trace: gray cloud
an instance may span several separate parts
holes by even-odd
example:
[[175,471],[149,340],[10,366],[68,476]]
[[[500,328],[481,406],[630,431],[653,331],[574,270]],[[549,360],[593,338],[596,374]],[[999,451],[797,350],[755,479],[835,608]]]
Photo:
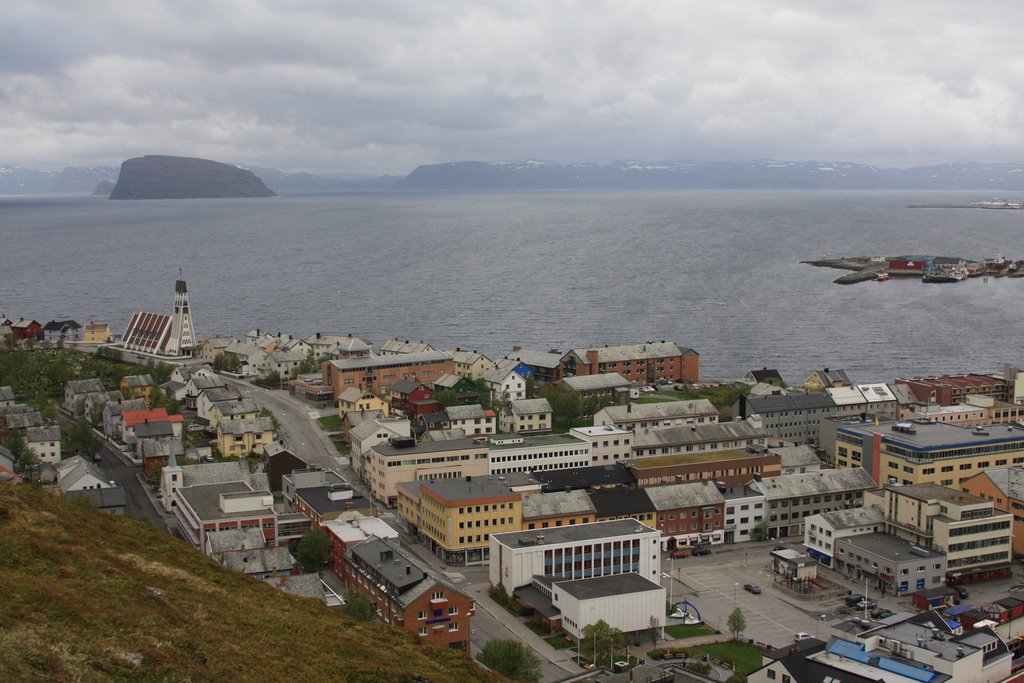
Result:
[[101,1],[78,7],[57,1],[14,0],[0,26],[0,162],[39,166],[110,164],[149,152],[188,155],[295,170],[406,173],[418,164],[465,159],[541,158],[559,161],[608,161],[619,158],[668,159],[838,159],[899,166],[963,159],[1016,160],[1024,158],[1024,63],[1015,29],[1024,17],[1020,3],[739,1],[531,2],[293,2]]

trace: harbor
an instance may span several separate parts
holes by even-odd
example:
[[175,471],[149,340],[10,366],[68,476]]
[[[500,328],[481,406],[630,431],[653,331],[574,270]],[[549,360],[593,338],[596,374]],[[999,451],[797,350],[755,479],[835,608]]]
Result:
[[1024,260],[1005,259],[1002,255],[980,261],[958,257],[922,255],[900,256],[891,256],[824,258],[800,262],[809,265],[851,271],[835,279],[834,284],[847,285],[870,281],[883,282],[898,278],[916,278],[925,283],[950,283],[963,281],[972,278],[981,278],[984,282],[990,277],[1021,277],[1024,273]]

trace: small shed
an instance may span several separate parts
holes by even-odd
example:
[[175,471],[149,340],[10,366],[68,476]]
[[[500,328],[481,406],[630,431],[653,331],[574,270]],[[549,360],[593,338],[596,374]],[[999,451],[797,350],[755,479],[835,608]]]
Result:
[[812,580],[816,579],[818,563],[816,559],[807,554],[800,553],[789,548],[772,551],[770,557],[770,564],[773,572],[787,579],[796,580]]
[[959,594],[954,590],[948,587],[936,587],[938,588],[925,589],[919,590],[912,594],[911,599],[913,604],[921,610],[926,610],[935,607],[940,607],[944,605],[957,605],[959,601]]

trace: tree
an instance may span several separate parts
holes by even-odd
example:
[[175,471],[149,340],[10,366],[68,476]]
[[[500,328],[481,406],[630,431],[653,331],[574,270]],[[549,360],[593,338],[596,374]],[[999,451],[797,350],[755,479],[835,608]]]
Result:
[[306,374],[314,372],[318,367],[316,358],[313,350],[311,347],[307,353],[306,358],[296,366],[295,373],[296,375],[301,374]]
[[344,597],[344,605],[343,610],[345,613],[359,621],[368,622],[374,620],[376,616],[376,610],[373,604],[364,594],[353,588],[349,588]]
[[[39,407],[40,413],[44,420],[51,421],[56,421],[58,417],[58,410],[54,401],[49,399],[44,399],[40,402]],[[100,406],[100,410],[102,411],[102,406]]]
[[539,659],[530,647],[518,641],[509,639],[493,640],[486,643],[477,655],[477,659],[487,667],[513,680],[537,681],[541,680],[541,664]]
[[756,524],[751,531],[751,541],[764,541],[768,536],[768,525],[767,520],[763,520]]
[[537,392],[538,396],[547,399],[551,406],[554,420],[559,422],[570,423],[581,416],[581,401],[578,393],[560,384],[558,385],[548,385]]
[[328,556],[329,540],[324,530],[311,528],[305,532],[298,545],[296,556],[297,561],[302,572],[307,573],[316,573],[321,570]]
[[657,644],[659,638],[659,634],[661,623],[657,616],[651,615],[649,622],[649,626],[652,639],[652,643]]
[[615,652],[623,647],[625,643],[625,637],[620,629],[612,627],[603,620],[599,620],[595,623],[588,625],[583,629],[583,644],[590,644],[595,664],[599,662],[610,661]]
[[440,402],[442,406],[447,407],[453,406],[457,404],[457,398],[455,392],[449,389],[445,389],[437,392],[435,395],[435,399]]
[[531,375],[527,375],[525,378],[525,392],[526,398],[535,398],[536,394],[536,382],[535,378]]
[[15,432],[6,438],[6,447],[11,453],[14,459],[15,473],[26,478],[31,478],[39,466],[40,462],[38,457],[35,452],[28,448],[22,436]]
[[737,640],[745,629],[747,624],[741,609],[737,606],[731,613],[727,620],[727,626],[735,641]]
[[70,427],[64,440],[68,450],[77,451],[86,456],[90,456],[98,452],[101,446],[100,440],[95,434],[89,421],[84,419],[79,419]]

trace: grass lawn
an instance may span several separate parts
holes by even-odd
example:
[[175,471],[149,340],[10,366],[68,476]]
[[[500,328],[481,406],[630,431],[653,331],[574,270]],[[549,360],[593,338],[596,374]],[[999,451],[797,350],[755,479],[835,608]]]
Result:
[[701,624],[677,624],[664,627],[665,633],[673,639],[680,639],[698,636],[715,634],[715,630],[707,625]]
[[571,428],[576,427],[593,426],[593,416],[583,417],[572,420],[565,420],[561,419],[552,421],[552,433],[559,434],[567,433]]
[[342,427],[342,418],[337,415],[329,415],[318,419],[318,420],[322,427],[330,430],[341,429]]
[[763,650],[758,647],[743,642],[733,641],[724,643],[719,643],[686,647],[687,652],[691,654],[697,653],[706,654],[711,658],[734,663],[738,672],[745,675],[761,667]]
[[633,399],[633,402],[639,404],[646,404],[664,402],[669,402],[677,400],[676,398],[669,396],[660,396],[657,395],[653,396],[644,396]]
[[343,441],[339,439],[333,442],[338,451],[343,455],[350,455],[350,446]]
[[554,635],[543,638],[545,641],[556,650],[567,649],[575,647],[576,643],[571,637],[567,639],[564,633],[561,635]]

